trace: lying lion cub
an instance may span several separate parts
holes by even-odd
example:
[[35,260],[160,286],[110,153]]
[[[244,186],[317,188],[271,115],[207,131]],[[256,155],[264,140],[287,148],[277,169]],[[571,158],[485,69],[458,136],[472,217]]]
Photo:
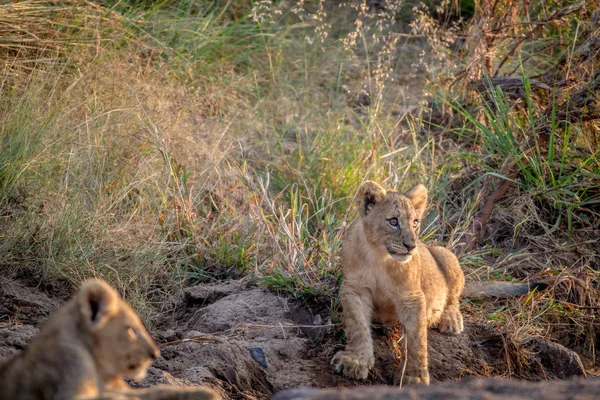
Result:
[[[441,332],[460,334],[463,330],[463,320],[459,307],[459,298],[465,286],[465,279],[457,258],[452,252],[442,247],[428,246],[418,239],[421,219],[427,202],[427,191],[424,185],[418,185],[405,193],[388,192],[377,183],[368,181],[361,185],[358,192],[359,216],[347,231],[342,248],[342,267],[344,278],[340,291],[347,342],[346,350],[336,353],[331,362],[337,372],[355,379],[366,379],[370,369],[374,364],[373,346],[370,329],[372,319],[376,317],[384,323],[393,324],[400,322],[405,329],[407,348],[406,367],[403,378],[401,373],[396,373],[395,382],[429,384],[427,349],[427,327],[436,327]],[[526,284],[500,284],[475,284],[469,291],[469,295],[486,294],[494,296],[517,295],[526,293],[529,289]]]
[[49,319],[25,352],[13,358],[0,368],[0,399],[22,400],[51,400],[94,398],[110,399],[177,400],[217,400],[221,397],[207,388],[179,388],[162,385],[154,388],[136,390],[131,388],[124,382],[123,376],[139,380],[143,379],[153,360],[160,355],[158,347],[149,335],[142,322],[130,306],[121,299],[117,292],[101,280],[92,279],[85,282],[78,293]]

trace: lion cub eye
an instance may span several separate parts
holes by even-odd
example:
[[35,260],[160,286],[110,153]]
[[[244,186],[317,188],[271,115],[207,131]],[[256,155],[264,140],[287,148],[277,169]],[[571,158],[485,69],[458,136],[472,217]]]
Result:
[[399,223],[397,218],[389,218],[391,219],[387,219],[387,220],[390,225],[391,226],[396,229],[399,229]]
[[419,224],[419,220],[417,219],[416,218],[413,222],[413,225],[415,229],[417,228]]

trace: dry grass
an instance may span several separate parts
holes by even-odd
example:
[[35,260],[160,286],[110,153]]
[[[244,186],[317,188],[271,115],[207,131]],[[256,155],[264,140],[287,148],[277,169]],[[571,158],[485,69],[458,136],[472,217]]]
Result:
[[[164,62],[154,58],[143,41],[128,38],[132,33],[120,22],[124,18],[94,3],[69,3],[25,2],[5,7],[3,14],[13,28],[3,31],[2,43],[10,43],[6,47],[3,79],[6,96],[2,99],[2,160],[1,189],[3,269],[27,269],[48,279],[65,278],[76,286],[89,275],[101,275],[129,294],[130,300],[147,315],[157,312],[151,305],[171,296],[181,283],[189,262],[189,244],[179,234],[191,217],[189,194],[185,192],[186,178],[173,153],[173,144],[186,139],[177,129],[193,126],[192,104],[203,100],[196,92],[164,80],[169,71]],[[197,168],[214,168],[219,161],[214,142],[200,138],[198,145],[211,145],[213,152]],[[209,171],[194,178],[215,183]],[[20,35],[21,30],[39,39],[31,42]],[[18,47],[19,40],[29,45]]]

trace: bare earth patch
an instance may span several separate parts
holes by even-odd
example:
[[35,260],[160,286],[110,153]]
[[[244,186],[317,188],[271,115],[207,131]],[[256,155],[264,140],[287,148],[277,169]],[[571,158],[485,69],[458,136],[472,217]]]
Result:
[[[342,345],[338,343],[339,327],[328,320],[325,306],[302,304],[256,286],[244,280],[227,280],[188,288],[175,311],[159,323],[153,335],[161,344],[161,356],[140,386],[168,383],[177,385],[206,384],[220,391],[227,399],[265,399],[282,390],[305,386],[321,388],[392,383],[394,369],[398,366],[389,332],[381,327],[374,327],[376,365],[368,381],[361,383],[348,380],[334,373],[329,364],[331,357]],[[464,377],[494,375],[506,368],[507,358],[502,336],[490,326],[467,321],[464,335],[450,336],[429,330],[430,369],[433,382],[454,381]],[[1,289],[0,314],[3,320],[0,330],[0,357],[7,357],[24,349],[38,331],[40,325],[59,303],[41,291],[13,281],[3,281]],[[564,378],[585,373],[577,354],[555,343],[533,340],[529,347],[537,351],[536,362],[529,368],[532,379]]]

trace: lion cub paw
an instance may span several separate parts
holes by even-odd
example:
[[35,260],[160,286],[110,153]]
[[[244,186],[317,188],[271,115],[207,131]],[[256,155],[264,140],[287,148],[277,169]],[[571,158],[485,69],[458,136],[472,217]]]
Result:
[[406,374],[402,376],[401,372],[397,372],[394,377],[394,385],[398,386],[399,384],[406,385],[418,384],[429,385],[430,383],[430,379],[428,371],[425,371],[420,373],[414,374]]
[[464,329],[463,323],[463,319],[462,315],[459,310],[455,309],[449,309],[444,312],[441,318],[438,325],[438,329],[441,333],[460,334]]
[[363,380],[367,378],[369,370],[374,364],[374,356],[366,357],[359,357],[352,353],[345,351],[340,351],[332,358],[331,363],[333,366],[335,371],[344,375],[349,378],[354,379]]

